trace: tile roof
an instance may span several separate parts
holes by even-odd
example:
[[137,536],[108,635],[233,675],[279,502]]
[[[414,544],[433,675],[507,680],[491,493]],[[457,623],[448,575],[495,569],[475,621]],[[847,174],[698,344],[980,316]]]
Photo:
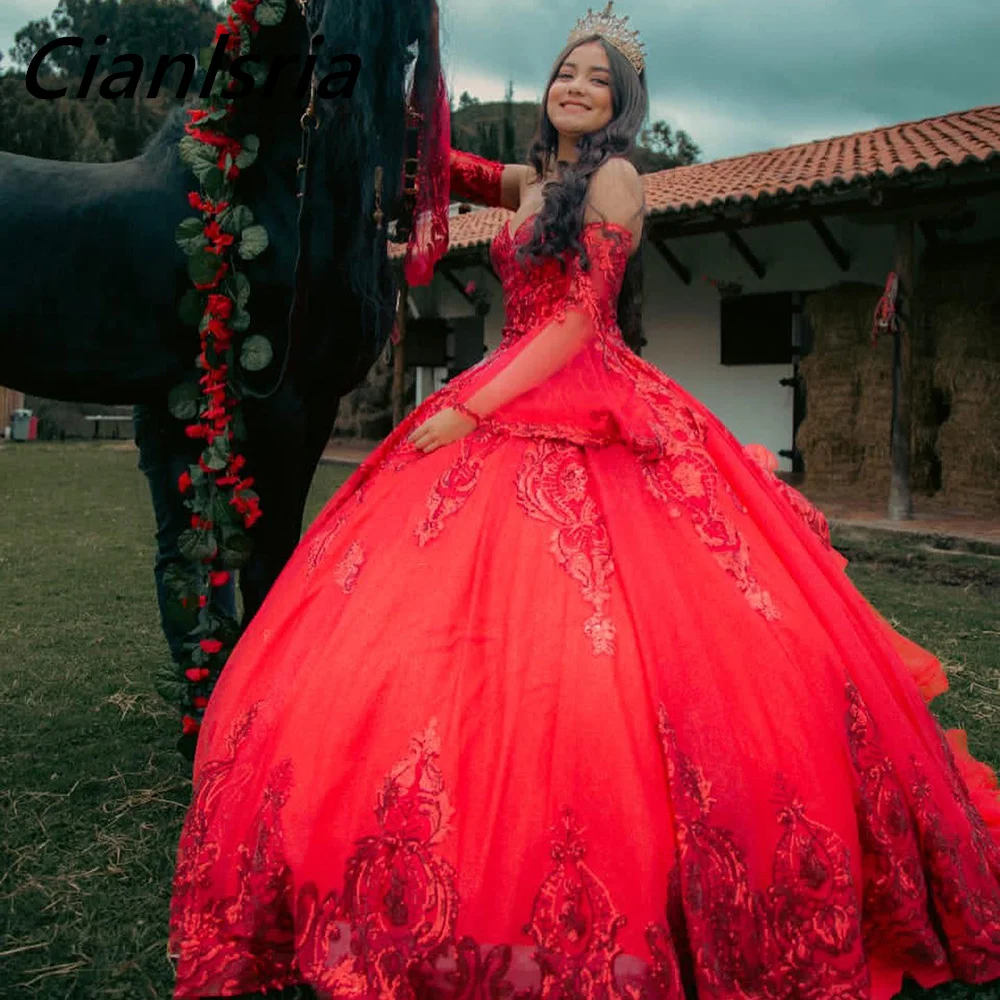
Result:
[[[866,180],[892,178],[1000,158],[1000,105],[994,105],[751,154],[647,174],[643,176],[649,215],[657,216],[756,201],[762,198],[828,191]],[[513,213],[491,207],[450,218],[450,250],[488,244]],[[404,248],[390,244],[391,256],[402,256]]]

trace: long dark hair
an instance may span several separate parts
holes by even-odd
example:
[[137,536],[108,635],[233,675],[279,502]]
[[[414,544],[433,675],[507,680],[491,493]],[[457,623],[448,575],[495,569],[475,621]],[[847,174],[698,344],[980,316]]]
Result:
[[[548,93],[563,63],[576,48],[591,41],[599,41],[607,54],[610,68],[612,99],[612,118],[604,128],[581,137],[577,144],[578,157],[575,163],[559,163],[556,180],[544,187],[542,208],[534,220],[530,238],[516,251],[520,260],[561,257],[566,250],[578,253],[583,269],[589,268],[589,260],[580,239],[584,223],[588,185],[595,171],[612,156],[626,157],[633,152],[636,139],[648,114],[648,92],[644,70],[638,74],[624,55],[597,34],[568,44],[554,62],[543,97],[539,125],[528,153],[528,163],[542,179],[554,163],[558,149],[559,135],[547,113]],[[641,245],[629,259],[618,303],[618,322],[626,343],[637,353],[642,344],[641,309],[643,268]]]

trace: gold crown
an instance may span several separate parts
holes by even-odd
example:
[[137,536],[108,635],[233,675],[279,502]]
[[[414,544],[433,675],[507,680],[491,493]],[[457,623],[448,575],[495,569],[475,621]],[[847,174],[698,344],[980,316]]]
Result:
[[576,24],[568,39],[568,44],[596,35],[601,37],[614,47],[631,62],[637,73],[641,73],[645,63],[644,47],[638,32],[627,28],[628,16],[616,17],[612,14],[613,0],[609,0],[602,13],[596,14],[589,8],[586,16],[580,18]]

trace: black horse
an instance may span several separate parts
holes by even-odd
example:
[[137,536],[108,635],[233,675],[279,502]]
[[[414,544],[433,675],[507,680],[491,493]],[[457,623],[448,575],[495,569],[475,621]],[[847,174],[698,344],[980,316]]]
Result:
[[[238,195],[270,233],[269,249],[245,265],[252,288],[252,330],[266,331],[276,350],[268,369],[241,375],[252,396],[245,403],[247,474],[253,475],[264,516],[253,529],[254,550],[240,577],[245,622],[254,614],[299,540],[307,492],[343,395],[359,384],[384,347],[393,319],[396,290],[386,251],[386,221],[398,214],[405,138],[407,76],[437,72],[436,8],[433,0],[291,0],[281,24],[262,30],[253,45],[260,64],[274,73],[283,57],[295,57],[271,89],[257,87],[236,102],[235,134],[256,133],[260,139],[260,156],[238,181]],[[198,183],[177,152],[185,121],[179,108],[136,159],[110,164],[77,164],[0,154],[0,384],[53,399],[142,405],[159,439],[182,465],[196,461],[201,446],[183,437],[183,425],[165,409],[168,390],[193,374],[198,334],[178,318],[178,302],[191,285],[184,254],[175,242],[176,225],[194,213],[186,196]],[[351,95],[316,100],[317,128],[310,133],[305,197],[297,197],[306,98],[298,78],[313,39],[317,78],[345,72],[344,52],[360,57],[360,71]]]

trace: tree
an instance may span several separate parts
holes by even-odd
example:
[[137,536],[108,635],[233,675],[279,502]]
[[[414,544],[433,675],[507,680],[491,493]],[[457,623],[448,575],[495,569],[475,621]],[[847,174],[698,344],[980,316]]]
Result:
[[516,145],[516,139],[514,119],[514,107],[513,98],[514,92],[513,81],[509,81],[505,96],[503,111],[501,151],[500,159],[505,163],[512,163],[518,160]]
[[459,98],[458,107],[461,109],[480,103],[479,99],[471,96],[467,91],[463,91]]
[[702,151],[684,130],[673,131],[672,127],[663,120],[657,120],[640,133],[633,161],[640,172],[645,173],[693,164],[698,161]]
[[[159,96],[146,97],[161,56],[194,55],[211,40],[218,18],[209,0],[59,0],[51,16],[31,22],[15,34],[15,44],[9,53],[14,66],[22,73],[40,48],[54,38],[75,35],[86,40],[84,48],[60,47],[46,59],[39,74],[47,88],[67,86],[69,96],[47,102],[26,95],[23,79],[18,79],[18,88],[1,94],[3,130],[0,134],[0,149],[48,158],[97,160],[122,159],[136,155],[176,103],[177,90],[183,78],[183,67],[175,62],[164,76]],[[129,68],[126,63],[111,67],[113,57],[128,52],[143,59],[142,80],[134,95],[108,100],[100,98],[100,82],[110,73]],[[75,98],[90,55],[97,55],[100,61],[86,99]],[[98,47],[92,43],[100,35],[108,35],[107,43]],[[196,74],[190,93],[200,87],[200,77]],[[113,85],[120,91],[121,79]]]

